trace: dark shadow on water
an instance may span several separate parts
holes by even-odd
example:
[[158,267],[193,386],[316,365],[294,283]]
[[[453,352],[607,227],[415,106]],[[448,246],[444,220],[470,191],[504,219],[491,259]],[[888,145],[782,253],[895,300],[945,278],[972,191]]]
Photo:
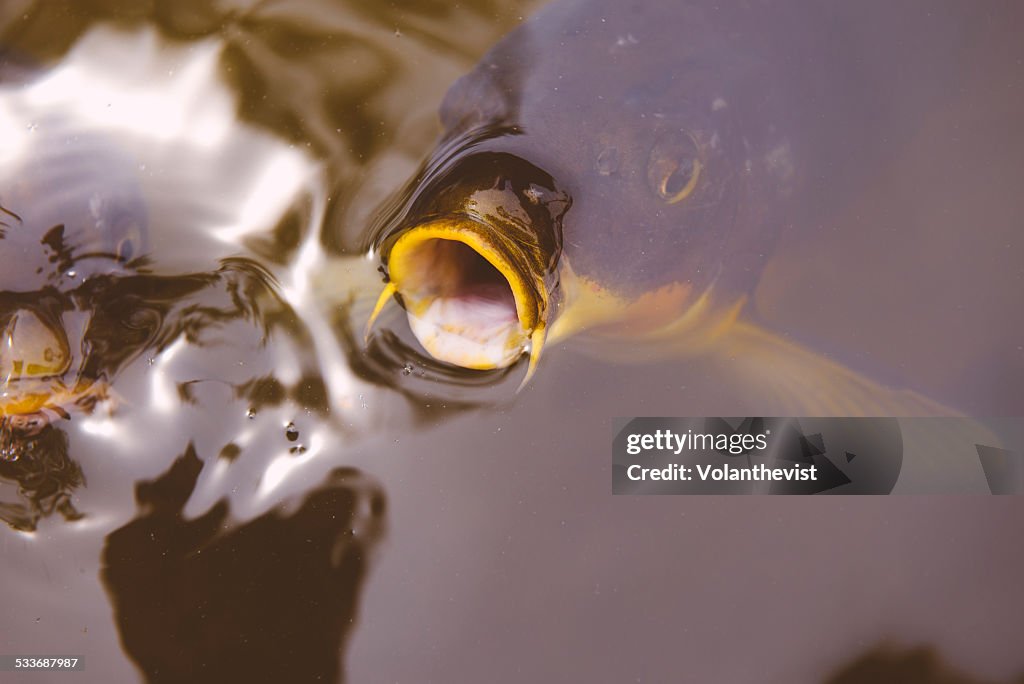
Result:
[[[993,681],[973,677],[952,666],[932,647],[897,648],[891,645],[879,645],[847,663],[825,680],[825,684],[985,684]],[[1024,683],[1024,674],[1012,681]]]
[[222,501],[201,516],[188,520],[182,513],[204,465],[191,446],[160,478],[136,485],[139,517],[109,535],[103,553],[102,580],[111,597],[122,645],[149,682],[306,681],[330,682],[343,680],[342,652],[357,618],[359,594],[367,573],[368,557],[383,532],[386,515],[385,496],[378,486],[353,468],[337,468],[319,485],[291,506],[285,504],[239,527],[232,527],[227,503]]

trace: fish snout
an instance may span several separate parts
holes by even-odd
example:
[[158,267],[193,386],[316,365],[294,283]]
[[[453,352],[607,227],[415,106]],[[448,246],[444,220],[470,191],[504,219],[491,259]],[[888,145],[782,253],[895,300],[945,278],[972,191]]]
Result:
[[394,296],[407,312],[410,329],[424,349],[437,360],[466,369],[486,370],[510,367],[526,353],[530,359],[527,379],[533,374],[545,336],[553,294],[557,281],[556,270],[561,251],[561,218],[569,204],[568,196],[556,189],[550,176],[517,157],[501,153],[478,153],[458,162],[432,182],[426,183],[412,203],[411,219],[380,242],[380,252],[388,282],[376,305],[366,331],[384,306]]

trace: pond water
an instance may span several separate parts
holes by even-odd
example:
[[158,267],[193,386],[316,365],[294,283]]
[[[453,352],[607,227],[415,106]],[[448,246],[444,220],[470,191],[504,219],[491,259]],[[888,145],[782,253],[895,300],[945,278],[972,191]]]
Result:
[[[420,351],[398,307],[387,307],[365,344],[362,328],[384,283],[365,247],[441,135],[438,111],[447,88],[540,3],[299,1],[161,2],[7,0],[0,9],[0,325],[4,326],[0,502],[3,593],[0,654],[75,654],[85,658],[83,681],[306,681],[401,682],[508,681],[816,681],[879,641],[933,644],[952,662],[980,676],[1005,679],[1024,670],[1020,652],[1024,507],[1019,497],[612,497],[610,452],[614,416],[784,415],[793,411],[766,388],[708,359],[663,357],[644,363],[592,354],[575,338],[547,349],[534,378],[517,392],[526,364],[488,373],[449,368]],[[947,95],[911,134],[840,193],[831,211],[783,233],[753,299],[757,320],[877,381],[911,389],[972,416],[1024,416],[1024,232],[1024,196],[1015,187],[1024,175],[1024,51],[1016,43],[1022,13],[991,8],[962,25]],[[575,194],[577,216],[593,216],[582,190]],[[17,681],[53,681],[54,673],[19,673]],[[830,414],[825,401],[804,406],[807,413]]]

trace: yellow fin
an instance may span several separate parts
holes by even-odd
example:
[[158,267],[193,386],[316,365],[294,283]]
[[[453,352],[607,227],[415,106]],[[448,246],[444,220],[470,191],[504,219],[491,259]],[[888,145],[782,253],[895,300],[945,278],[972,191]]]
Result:
[[581,337],[577,348],[606,360],[620,362],[643,361],[706,354],[716,343],[717,339],[731,328],[745,305],[746,297],[733,297],[724,303],[712,287],[696,294],[689,284],[674,282],[631,299],[620,296],[587,277],[577,275],[568,263],[563,263],[560,284],[564,305],[550,328],[548,340],[556,343],[571,337]]
[[895,390],[869,379],[841,364],[749,322],[739,320],[719,341],[713,352],[714,361],[734,382],[767,392],[774,409],[787,415],[820,416],[960,416],[956,410],[909,390]]
[[980,420],[966,417],[955,409],[910,390],[891,388],[870,379],[837,362],[748,322],[739,321],[723,336],[712,357],[717,377],[745,397],[747,406],[766,415],[802,417],[834,416],[841,417],[951,417],[949,421],[900,421],[904,450],[904,461],[896,491],[910,492],[963,491],[988,492],[987,483],[975,445],[1000,447],[1003,441]]

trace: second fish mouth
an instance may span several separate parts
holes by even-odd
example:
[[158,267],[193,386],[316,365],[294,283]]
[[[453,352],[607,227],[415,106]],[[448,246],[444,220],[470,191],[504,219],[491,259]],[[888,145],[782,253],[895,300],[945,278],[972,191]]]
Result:
[[530,261],[515,242],[507,239],[484,222],[464,216],[437,219],[420,224],[402,233],[392,245],[386,259],[386,267],[390,281],[378,302],[374,317],[393,294],[397,294],[407,313],[411,330],[427,352],[436,359],[459,367],[482,370],[504,368],[513,364],[525,353],[530,354],[532,370],[544,339],[548,295],[542,275],[531,273]]

